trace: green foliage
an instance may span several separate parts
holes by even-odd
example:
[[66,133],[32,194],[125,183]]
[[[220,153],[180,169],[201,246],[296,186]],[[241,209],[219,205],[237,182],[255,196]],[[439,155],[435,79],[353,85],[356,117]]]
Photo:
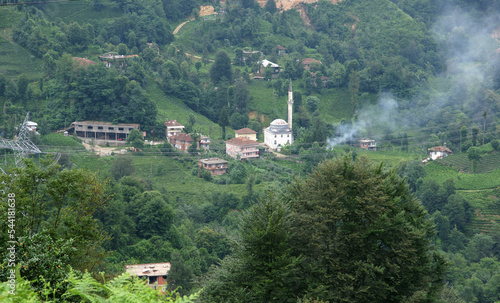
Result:
[[399,302],[407,300],[415,294],[431,299],[440,288],[445,266],[444,259],[434,251],[430,240],[434,233],[432,223],[426,219],[427,213],[411,194],[403,181],[397,177],[394,171],[384,172],[381,166],[375,166],[364,159],[353,161],[350,156],[324,163],[305,179],[294,181],[283,198],[270,196],[250,209],[243,219],[239,242],[234,246],[235,254],[222,262],[221,267],[213,271],[209,277],[202,295],[203,302],[218,299],[240,301],[268,301],[272,298],[282,302],[293,302],[306,294],[311,298],[352,302],[365,302],[372,301]]
[[134,166],[132,164],[132,157],[130,156],[118,156],[113,162],[111,168],[110,166],[110,171],[113,176],[116,180],[118,180],[125,176],[128,176],[133,174],[135,170]]
[[472,171],[475,172],[476,172],[477,167],[478,163],[482,160],[483,157],[480,149],[479,148],[472,146],[474,147],[470,147],[467,151],[467,155],[468,159],[472,162]]

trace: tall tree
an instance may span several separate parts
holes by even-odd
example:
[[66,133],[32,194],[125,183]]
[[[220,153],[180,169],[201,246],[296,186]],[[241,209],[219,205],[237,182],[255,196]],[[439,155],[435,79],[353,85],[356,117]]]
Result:
[[228,55],[223,51],[219,51],[216,55],[214,63],[210,69],[210,77],[214,85],[218,85],[225,77],[227,81],[232,82],[233,73],[232,72],[231,61]]
[[443,261],[433,250],[430,240],[434,233],[433,225],[427,218],[427,212],[411,194],[404,181],[399,178],[394,171],[384,172],[381,165],[375,166],[364,159],[353,161],[350,155],[340,159],[323,163],[305,180],[296,182],[291,189],[289,197],[297,221],[292,231],[297,241],[293,242],[298,252],[308,257],[308,261],[316,269],[311,286],[316,285],[320,289],[324,287],[328,294],[325,298],[341,302],[400,302],[408,300],[415,292],[424,292],[431,296],[437,289],[443,276]]
[[222,138],[224,141],[226,134],[226,132],[225,127],[229,125],[229,118],[228,111],[226,107],[224,107],[221,111],[220,113],[218,123],[220,127],[221,125],[222,131]]
[[277,8],[276,3],[274,0],[267,0],[267,1],[264,7],[265,11],[269,12],[272,15],[277,12]]
[[427,212],[411,194],[406,184],[396,174],[394,170],[384,172],[381,165],[375,166],[363,158],[354,161],[350,155],[343,158],[322,163],[307,179],[295,181],[282,197],[270,196],[251,208],[243,217],[239,240],[235,246],[235,254],[223,261],[221,266],[210,274],[202,294],[203,302],[223,301],[278,302],[296,302],[298,298],[304,298],[342,302],[406,302],[424,297],[431,298],[440,289],[444,275],[445,261],[434,250],[430,240],[434,234],[433,223],[427,219]]

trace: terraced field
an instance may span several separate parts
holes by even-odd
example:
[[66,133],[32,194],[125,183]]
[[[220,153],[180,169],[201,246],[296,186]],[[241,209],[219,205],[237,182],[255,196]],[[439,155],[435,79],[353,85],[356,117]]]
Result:
[[[472,168],[471,163],[468,159],[466,153],[460,153],[462,154],[457,154],[441,159],[435,161],[435,163],[455,168],[462,172],[472,173]],[[477,169],[475,173],[479,174],[492,172],[497,169],[500,169],[500,153],[491,153],[486,155],[478,164]]]

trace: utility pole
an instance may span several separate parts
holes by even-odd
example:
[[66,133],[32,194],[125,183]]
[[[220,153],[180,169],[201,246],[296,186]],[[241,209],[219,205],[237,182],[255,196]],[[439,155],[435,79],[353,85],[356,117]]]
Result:
[[483,140],[482,144],[484,147],[485,131],[485,123],[487,115],[486,109],[483,114]]

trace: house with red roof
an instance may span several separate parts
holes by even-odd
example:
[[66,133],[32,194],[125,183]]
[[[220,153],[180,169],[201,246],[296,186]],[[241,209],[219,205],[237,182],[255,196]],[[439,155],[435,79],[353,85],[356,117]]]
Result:
[[244,128],[235,131],[235,138],[240,138],[240,137],[249,139],[255,141],[257,141],[257,132],[249,128]]
[[452,152],[448,147],[447,149],[446,144],[445,142],[443,146],[439,146],[433,147],[428,149],[430,159],[434,160],[446,157],[452,154]]
[[187,152],[189,148],[194,141],[190,135],[188,134],[183,133],[179,133],[168,137],[168,139],[169,143],[175,148],[183,152]]
[[226,142],[226,153],[233,158],[246,159],[259,158],[259,152],[258,148],[259,143],[253,140],[248,139],[246,138],[241,137],[237,138],[233,138],[224,142]]

